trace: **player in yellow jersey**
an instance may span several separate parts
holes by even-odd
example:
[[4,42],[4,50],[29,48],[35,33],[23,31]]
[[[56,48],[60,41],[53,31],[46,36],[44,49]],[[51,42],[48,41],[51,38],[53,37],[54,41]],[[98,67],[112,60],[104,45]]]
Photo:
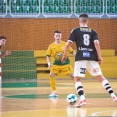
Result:
[[[47,59],[48,67],[50,70],[50,84],[53,92],[48,96],[51,97],[57,97],[58,95],[56,89],[56,87],[55,76],[60,74],[61,73],[65,74],[63,75],[68,75],[72,78],[74,78],[73,73],[73,69],[71,65],[70,64],[70,59],[69,61],[68,57],[64,63],[62,62],[61,61],[62,55],[63,57],[64,49],[66,44],[67,43],[61,40],[62,36],[62,34],[60,30],[56,30],[54,33],[54,36],[55,42],[54,42],[51,44],[50,45],[48,48],[46,55],[47,55]],[[68,51],[74,56],[76,55],[74,54],[76,54],[74,50],[70,47]],[[55,60],[53,63],[53,65],[51,65],[51,61],[50,60],[51,56],[53,56]]]

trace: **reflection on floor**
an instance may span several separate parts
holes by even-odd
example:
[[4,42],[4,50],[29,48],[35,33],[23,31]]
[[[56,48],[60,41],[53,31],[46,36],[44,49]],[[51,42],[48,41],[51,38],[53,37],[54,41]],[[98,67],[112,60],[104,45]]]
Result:
[[[2,112],[1,116],[4,117],[41,117],[76,117],[95,116],[108,116],[117,117],[117,103],[112,102],[112,100],[109,95],[102,86],[99,82],[95,81],[87,82],[89,81],[83,81],[84,90],[85,92],[88,104],[87,105],[80,108],[76,108],[73,106],[71,106],[67,103],[66,98],[68,94],[73,93],[77,95],[74,85],[72,81],[61,81],[63,80],[57,81],[57,90],[59,95],[58,98],[48,98],[48,96],[51,92],[51,89],[49,85],[49,81],[44,81],[39,80],[41,81],[30,82],[32,81],[24,82],[26,81],[10,82],[3,82],[2,87],[2,93],[1,106],[1,112]],[[110,83],[112,87],[115,91],[117,90],[116,81],[111,81]],[[96,87],[91,87],[94,86]]]

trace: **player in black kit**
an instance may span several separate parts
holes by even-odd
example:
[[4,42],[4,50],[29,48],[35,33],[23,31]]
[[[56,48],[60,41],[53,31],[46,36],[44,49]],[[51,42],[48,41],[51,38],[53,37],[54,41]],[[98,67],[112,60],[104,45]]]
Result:
[[80,98],[79,102],[74,106],[79,107],[83,105],[87,104],[87,102],[85,98],[83,87],[81,82],[81,78],[84,77],[85,77],[85,71],[88,70],[88,71],[91,75],[96,77],[102,84],[104,88],[108,91],[111,96],[113,101],[117,101],[117,98],[113,91],[113,90],[110,85],[108,81],[106,80],[101,71],[99,64],[101,64],[103,61],[101,54],[100,46],[99,43],[98,36],[95,30],[92,29],[87,26],[88,22],[88,15],[86,14],[81,14],[79,17],[79,21],[80,27],[76,28],[72,30],[69,38],[66,45],[65,49],[64,54],[61,61],[64,62],[66,59],[68,48],[70,47],[71,43],[75,42],[77,47],[77,52],[75,57],[75,61],[74,74],[75,87],[80,97]]

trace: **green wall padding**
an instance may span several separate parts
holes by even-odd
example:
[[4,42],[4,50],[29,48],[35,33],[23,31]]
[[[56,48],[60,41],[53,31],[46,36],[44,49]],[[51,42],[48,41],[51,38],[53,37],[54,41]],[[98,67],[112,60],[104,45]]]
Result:
[[[29,79],[35,79],[37,78],[36,67],[36,58],[34,58],[34,51],[11,51],[12,53],[11,55],[6,57],[2,58],[2,77],[3,81],[5,79],[18,79],[22,78]],[[4,52],[3,50],[2,53]]]
[[36,79],[37,75],[36,77],[36,71],[35,70],[33,71],[17,71],[13,70],[15,71],[3,71],[2,76],[3,81],[5,79],[18,79],[22,78],[29,79]]

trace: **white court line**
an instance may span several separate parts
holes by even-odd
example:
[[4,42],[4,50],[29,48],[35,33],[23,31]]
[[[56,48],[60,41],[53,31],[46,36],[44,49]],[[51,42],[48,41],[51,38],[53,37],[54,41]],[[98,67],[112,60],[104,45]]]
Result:
[[[22,99],[20,100],[25,99],[30,99],[30,98],[22,98],[18,97],[20,98],[17,98],[13,97],[15,98],[11,97],[6,97],[9,96],[16,96],[27,95],[31,95],[29,94],[23,93],[25,94],[21,94],[11,95],[6,95],[2,96],[2,98],[6,99],[4,98],[11,99]],[[31,100],[32,99],[33,99],[32,97]],[[32,93],[31,92],[31,94],[32,94]],[[34,98],[34,99],[35,99],[36,98]]]
[[110,110],[112,111],[108,110],[106,111],[102,111],[93,113],[92,116],[100,116],[98,114],[110,112],[117,111],[117,110]]
[[35,110],[25,110],[13,111],[5,111],[1,112],[4,113],[17,112],[25,112],[28,111],[26,112],[30,111],[32,112],[33,111],[44,111],[57,110],[67,110],[64,108],[62,109],[47,109]]

